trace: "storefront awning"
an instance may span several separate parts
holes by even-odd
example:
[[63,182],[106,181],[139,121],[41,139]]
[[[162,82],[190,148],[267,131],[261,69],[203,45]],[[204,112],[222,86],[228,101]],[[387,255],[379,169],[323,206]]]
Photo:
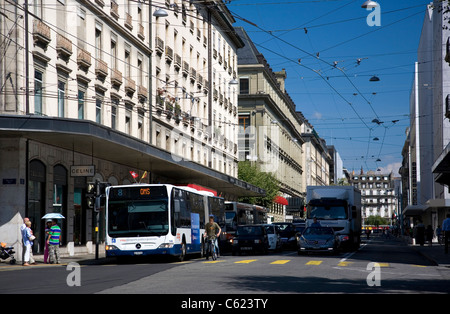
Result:
[[431,199],[427,201],[426,204],[428,208],[443,208],[450,207],[450,199]]
[[435,175],[436,173],[435,182],[445,185],[450,186],[450,142],[438,157],[432,167],[432,171]]
[[276,203],[283,205],[288,205],[288,203],[287,199],[281,196],[276,196],[273,201]]
[[83,120],[37,116],[0,115],[0,137],[23,137],[33,140],[97,158],[106,160],[116,163],[129,166],[130,170],[139,169],[148,170],[152,175],[156,175],[173,180],[174,184],[184,184],[193,183],[216,190],[219,195],[248,196],[265,196],[265,190],[233,177],[217,171],[203,165],[185,159],[179,160],[166,151],[134,137],[88,120]]
[[421,215],[427,210],[428,206],[424,205],[409,205],[403,210],[402,214],[406,216],[419,216]]

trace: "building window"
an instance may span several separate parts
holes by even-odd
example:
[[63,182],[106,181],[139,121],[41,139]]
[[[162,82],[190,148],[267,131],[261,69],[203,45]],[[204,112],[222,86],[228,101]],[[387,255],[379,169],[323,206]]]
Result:
[[100,94],[96,94],[96,122],[98,123],[102,123],[102,104],[103,100],[101,95]]
[[[67,217],[67,171],[65,167],[61,165],[56,165],[53,169],[53,212],[57,213],[61,213],[63,216]],[[67,219],[62,219],[62,226],[60,225],[62,230],[61,237],[61,244],[66,244],[67,240],[65,236],[67,228]]]
[[144,126],[143,128],[144,122],[144,113],[143,111],[139,111],[138,114],[138,137],[141,139],[143,139],[144,135]]
[[111,40],[111,48],[110,52],[111,56],[111,69],[116,70],[117,68],[117,48],[116,41],[113,37]]
[[95,56],[97,60],[100,60],[102,57],[102,25],[96,22],[95,31]]
[[58,80],[58,117],[64,117],[65,105],[65,93],[66,83],[60,80]]
[[131,108],[127,105],[125,119],[125,132],[130,135],[131,133],[131,118],[132,112]]
[[34,96],[35,114],[42,115],[43,111],[42,104],[42,95],[43,77],[43,73],[37,70],[35,70],[34,91]]
[[119,100],[115,98],[112,99],[111,114],[111,127],[112,129],[116,129],[117,121],[117,111]]
[[250,125],[250,115],[242,115],[244,116],[239,116],[239,133],[244,132]]
[[28,198],[27,217],[29,217],[32,224],[33,233],[36,238],[33,247],[33,252],[35,253],[44,251],[45,244],[44,239],[44,232],[42,229],[41,218],[45,213],[45,207],[46,193],[45,189],[46,185],[46,167],[40,160],[33,160],[29,162],[29,165]]
[[241,78],[240,81],[240,94],[249,94],[249,79],[247,78]]
[[81,90],[78,90],[78,119],[84,119],[84,115],[85,97],[85,91]]

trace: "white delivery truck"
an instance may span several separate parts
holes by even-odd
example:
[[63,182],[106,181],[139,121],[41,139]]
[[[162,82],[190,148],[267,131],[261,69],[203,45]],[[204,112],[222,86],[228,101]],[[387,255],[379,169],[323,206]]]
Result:
[[334,229],[336,235],[338,235],[341,247],[345,249],[355,250],[359,248],[361,240],[361,191],[352,186],[307,186],[307,194],[306,198],[307,204],[307,215],[306,226],[312,226],[315,217],[320,225],[331,227]]

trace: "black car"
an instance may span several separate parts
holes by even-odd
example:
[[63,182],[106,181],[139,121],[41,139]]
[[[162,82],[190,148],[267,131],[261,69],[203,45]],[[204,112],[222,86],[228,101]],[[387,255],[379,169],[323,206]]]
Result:
[[273,223],[273,224],[278,226],[281,239],[282,239],[283,247],[284,249],[288,249],[295,250],[297,246],[296,230],[296,226],[292,223],[284,222],[275,222],[277,223]]
[[260,252],[264,254],[268,254],[269,245],[268,236],[265,227],[262,225],[243,225],[237,227],[236,235],[233,241],[232,254],[234,255],[243,253],[254,252]]

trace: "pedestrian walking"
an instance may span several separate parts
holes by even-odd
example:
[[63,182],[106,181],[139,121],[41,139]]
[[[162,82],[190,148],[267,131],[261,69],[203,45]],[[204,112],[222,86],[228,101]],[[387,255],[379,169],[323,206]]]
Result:
[[419,222],[416,227],[416,243],[420,244],[422,246],[424,245],[425,239],[425,226],[420,219]]
[[438,244],[442,244],[441,235],[442,237],[442,229],[439,224],[436,229],[436,236],[438,240]]
[[434,232],[431,225],[428,225],[426,231],[425,229],[425,234],[426,240],[429,244],[429,246],[432,246],[432,241],[434,236]]
[[23,219],[23,223],[20,227],[20,230],[22,238],[22,261],[25,261],[25,255],[26,249],[25,242],[27,237],[26,232],[26,222],[29,221],[29,218],[25,217]]
[[52,264],[56,262],[58,265],[60,262],[60,254],[59,250],[61,231],[60,227],[57,224],[57,220],[53,218],[52,222],[52,226],[51,226],[47,240],[47,242],[49,246],[49,260],[50,264]]
[[450,239],[450,213],[446,216],[447,218],[443,221],[442,228],[443,233],[444,231],[445,243],[445,253],[448,254],[448,247]]
[[47,219],[46,221],[45,234],[45,240],[44,257],[44,263],[46,264],[48,263],[49,251],[49,245],[47,241],[52,224],[52,220],[51,219]]

